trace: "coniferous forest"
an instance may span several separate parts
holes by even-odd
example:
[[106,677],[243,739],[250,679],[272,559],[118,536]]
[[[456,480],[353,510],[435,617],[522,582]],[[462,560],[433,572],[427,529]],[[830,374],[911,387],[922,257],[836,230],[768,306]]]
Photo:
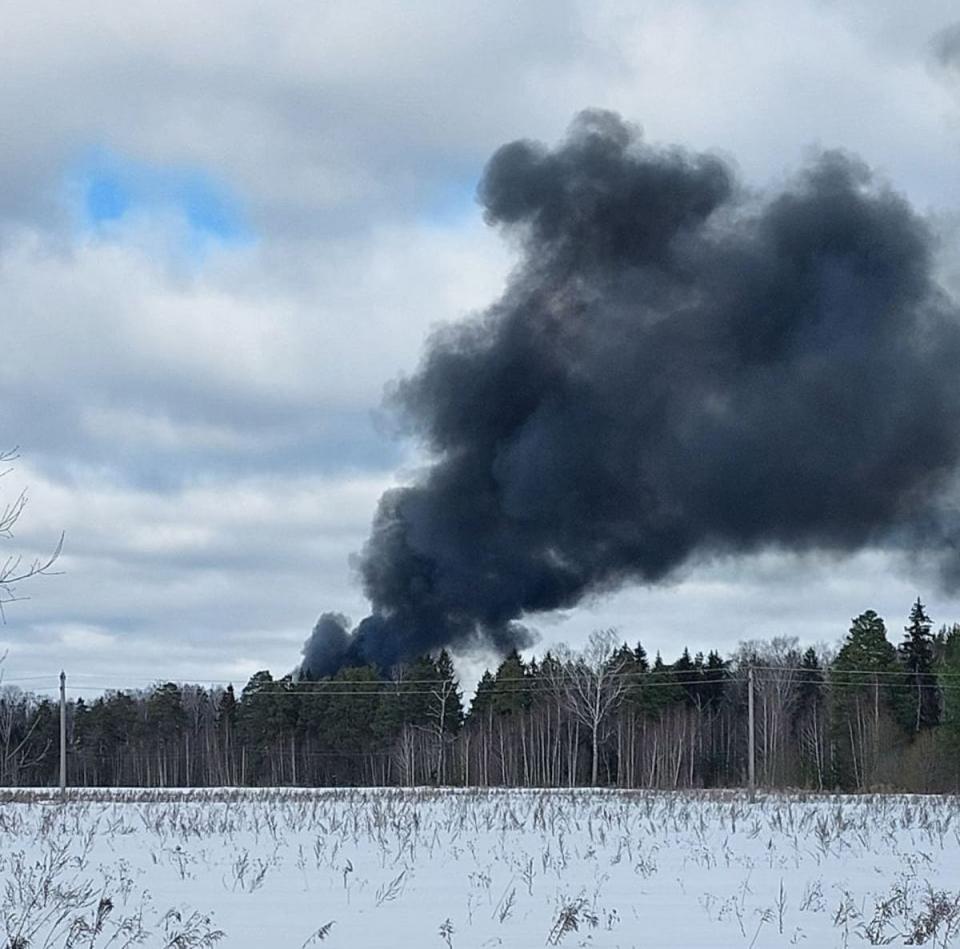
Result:
[[[257,672],[238,693],[232,685],[210,687],[168,682],[137,691],[121,690],[70,698],[68,705],[68,779],[71,786],[452,785],[546,787],[593,785],[627,788],[685,788],[742,786],[748,769],[748,681],[753,677],[756,780],[762,788],[940,791],[960,789],[960,623],[935,629],[918,598],[899,637],[871,609],[856,617],[837,651],[802,649],[791,639],[744,643],[733,656],[682,653],[670,663],[610,631],[596,632],[581,652],[561,648],[527,661],[515,652],[482,676],[470,701],[466,701],[446,651],[385,671],[370,667],[348,668],[320,681]],[[59,701],[8,685],[0,689],[0,786],[56,785],[59,765]]]

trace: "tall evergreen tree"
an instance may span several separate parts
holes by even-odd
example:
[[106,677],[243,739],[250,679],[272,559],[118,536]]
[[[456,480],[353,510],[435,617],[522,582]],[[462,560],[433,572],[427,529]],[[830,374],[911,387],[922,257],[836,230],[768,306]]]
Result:
[[896,650],[887,638],[884,620],[873,610],[867,610],[853,620],[847,636],[839,652],[833,665],[838,672],[851,672],[856,670],[880,673],[892,671],[896,668]]
[[[658,650],[649,676],[645,678],[646,686],[643,693],[642,702],[643,709],[646,714],[654,717],[670,706],[680,702],[687,696],[682,686],[675,685],[677,676],[671,673],[676,669],[676,662],[672,668],[664,663],[660,651]],[[685,651],[689,660],[689,652]]]
[[471,703],[468,715],[468,720],[481,720],[492,707],[495,691],[495,683],[494,676],[489,670],[485,670],[477,684],[474,697]]
[[942,723],[946,733],[947,742],[953,754],[960,753],[960,624],[954,624],[951,628],[943,627],[938,636],[940,655],[937,664],[937,671],[941,686],[943,700],[942,713]]
[[801,712],[805,709],[818,704],[822,701],[824,678],[819,658],[814,648],[810,647],[804,652],[801,662],[801,669],[799,685],[799,700],[798,705]]
[[219,748],[220,758],[217,770],[220,775],[219,779],[227,784],[234,784],[237,780],[237,776],[234,757],[234,749],[236,738],[238,707],[233,685],[229,683],[220,696],[216,706],[215,725]]
[[810,647],[803,653],[797,689],[797,701],[793,715],[792,728],[800,764],[800,774],[803,781],[822,790],[825,775],[826,761],[826,746],[824,728],[824,713],[826,685],[823,669],[815,648]]
[[867,610],[853,620],[847,637],[830,670],[830,680],[833,702],[832,717],[835,778],[842,785],[859,789],[875,782],[882,744],[881,736],[891,715],[896,721],[900,718],[895,685],[899,669],[896,649],[887,639],[885,622],[874,610]]
[[[433,709],[434,720],[442,730],[444,734],[455,735],[462,725],[464,716],[462,694],[450,654],[446,649],[442,649],[434,663],[436,687],[432,689]],[[437,710],[442,704],[442,711]]]
[[688,647],[684,647],[681,655],[672,665],[673,679],[682,690],[687,703],[694,706],[699,704],[699,694],[700,680],[702,676],[703,656],[698,654],[699,663],[691,659]]
[[493,707],[498,714],[513,714],[527,709],[530,704],[530,698],[528,677],[529,671],[524,661],[517,650],[513,649],[501,663],[495,673],[494,682]]
[[905,637],[897,651],[902,665],[910,674],[909,680],[903,688],[900,704],[905,713],[905,723],[915,732],[937,725],[940,720],[941,703],[938,684],[934,671],[935,647],[931,621],[919,596],[911,609],[908,626],[904,627]]
[[637,669],[641,672],[648,672],[650,667],[647,653],[641,642],[638,641],[636,646],[633,651],[634,653],[634,661]]
[[727,662],[725,662],[717,651],[712,650],[708,653],[704,672],[705,682],[700,688],[701,694],[704,698],[706,707],[714,710],[719,707],[725,688],[725,681],[729,675]]

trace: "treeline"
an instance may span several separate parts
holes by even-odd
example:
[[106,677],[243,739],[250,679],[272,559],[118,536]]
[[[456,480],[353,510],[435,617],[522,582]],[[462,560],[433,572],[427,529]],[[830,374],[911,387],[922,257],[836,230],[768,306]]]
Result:
[[[753,678],[756,779],[761,786],[857,790],[884,788],[920,791],[960,790],[960,624],[935,632],[920,600],[916,601],[900,644],[891,643],[883,620],[870,610],[857,617],[836,654],[799,649],[795,640],[746,643],[732,657],[683,653],[669,665],[658,654],[651,663],[642,646],[623,645],[611,631],[595,633],[581,653],[561,648],[529,662],[514,653],[482,677],[467,711],[449,655],[445,651],[384,673],[370,667],[345,669],[329,679],[295,681],[258,671],[237,696],[233,689],[166,683],[141,691],[110,691],[90,701],[75,699],[68,703],[68,781],[75,786],[352,785],[607,786],[673,788],[739,786],[747,780],[749,682]],[[59,703],[9,687],[0,690],[0,785],[56,785],[59,763]]]

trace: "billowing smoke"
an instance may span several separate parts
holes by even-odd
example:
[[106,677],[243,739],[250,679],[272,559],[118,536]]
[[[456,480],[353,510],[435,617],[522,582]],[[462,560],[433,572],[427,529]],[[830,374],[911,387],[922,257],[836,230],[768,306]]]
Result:
[[954,536],[941,517],[960,454],[960,320],[958,308],[932,278],[933,239],[923,219],[854,157],[825,152],[778,194],[759,198],[740,188],[730,167],[714,156],[654,147],[613,113],[581,113],[559,148],[522,140],[503,146],[489,162],[478,193],[489,222],[500,226],[521,250],[521,261],[502,299],[481,316],[440,330],[429,340],[420,370],[397,386],[392,398],[410,429],[432,452],[433,463],[415,484],[385,493],[358,563],[372,612],[349,634],[342,618],[325,614],[304,649],[304,669],[321,676],[346,663],[390,663],[441,647],[506,649],[530,640],[520,621],[528,614],[572,606],[585,595],[631,582],[656,582],[692,559],[769,548],[847,552],[869,545],[923,544],[956,559]]
[[941,66],[954,69],[960,68],[960,23],[955,23],[943,29],[934,36],[932,42],[935,58]]

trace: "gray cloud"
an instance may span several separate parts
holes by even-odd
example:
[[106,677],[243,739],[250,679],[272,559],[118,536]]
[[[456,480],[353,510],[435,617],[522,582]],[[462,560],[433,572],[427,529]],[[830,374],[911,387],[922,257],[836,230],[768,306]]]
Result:
[[[383,1],[364,5],[287,3],[265,17],[261,5],[212,2],[200,16],[190,4],[172,4],[159,16],[106,1],[75,13],[57,4],[37,4],[7,24],[9,55],[0,70],[9,110],[0,109],[9,144],[0,171],[17,186],[4,189],[0,211],[18,218],[55,217],[55,174],[86,148],[103,145],[139,160],[188,163],[214,172],[244,198],[258,231],[288,238],[318,232],[339,233],[418,208],[438,182],[475,174],[474,158],[503,121],[502,105],[509,102],[516,118],[542,107],[538,77],[591,58],[580,42],[575,3],[517,5],[473,2],[453,6],[431,0],[413,7]],[[22,105],[42,102],[42,120]]]
[[[103,0],[76,9],[49,0],[6,17],[1,82],[0,317],[5,356],[0,381],[0,444],[22,444],[26,461],[15,476],[33,488],[32,507],[15,542],[41,552],[62,527],[68,528],[67,573],[36,588],[0,633],[11,652],[6,671],[66,654],[75,670],[119,663],[156,668],[188,655],[193,668],[286,665],[323,602],[360,617],[366,604],[346,559],[366,535],[376,495],[393,480],[409,483],[410,445],[386,438],[375,420],[384,383],[412,371],[430,327],[483,308],[499,295],[512,260],[469,202],[485,161],[498,144],[524,135],[554,141],[576,109],[589,104],[613,107],[643,123],[647,139],[736,154],[746,185],[777,185],[812,143],[850,147],[887,175],[918,207],[947,212],[959,206],[953,88],[930,71],[929,37],[956,17],[948,2],[913,5],[739,0],[722,8],[700,0],[665,3],[328,3],[165,5],[154,10]],[[197,256],[176,208],[140,208],[94,232],[81,225],[75,168],[91,147],[148,168],[197,170],[234,197],[251,226],[247,246],[207,244]],[[731,594],[750,588],[753,568],[676,587],[677,623],[697,624],[714,582]],[[609,613],[579,610],[558,628],[579,636],[592,615],[631,628],[639,604],[659,603],[650,636],[670,606],[658,596],[611,599]],[[346,509],[350,527],[333,530],[322,518],[327,504]],[[288,507],[307,482],[315,485],[317,506]],[[331,485],[376,483],[348,503]],[[733,607],[715,635],[726,643],[736,622]],[[816,625],[806,612],[791,620],[794,630]],[[845,613],[847,599],[824,596]],[[244,506],[265,512],[251,522]]]
[[506,294],[482,316],[432,336],[419,372],[399,384],[394,399],[411,428],[431,450],[433,463],[414,484],[383,495],[359,564],[373,610],[349,637],[327,617],[305,646],[304,667],[326,675],[345,662],[389,664],[440,647],[483,643],[501,650],[530,641],[519,621],[528,613],[573,606],[586,595],[630,582],[659,582],[692,558],[770,548],[856,552],[870,544],[915,543],[943,561],[943,576],[960,580],[960,529],[947,504],[960,472],[960,386],[952,369],[960,359],[960,308],[932,278],[932,234],[904,200],[876,182],[864,164],[837,151],[822,154],[780,193],[747,202],[729,167],[714,156],[651,147],[614,112],[582,112],[556,149],[523,139],[502,146],[489,162],[479,192],[488,220],[517,238],[524,252]]
[[953,69],[960,68],[960,23],[956,23],[937,32],[932,42],[934,54],[938,63],[943,67]]
[[142,249],[94,239],[67,253],[38,240],[8,251],[0,275],[7,368],[0,378],[0,396],[6,406],[5,425],[39,468],[53,472],[88,466],[137,483],[170,488],[203,477],[393,467],[399,459],[399,446],[378,430],[375,415],[384,383],[404,361],[411,363],[422,332],[453,307],[488,298],[499,280],[501,253],[490,255],[476,223],[463,234],[397,229],[362,244],[346,238],[340,247],[315,246],[320,258],[309,290],[286,287],[269,277],[269,261],[257,250],[227,250],[200,276],[169,275]]

